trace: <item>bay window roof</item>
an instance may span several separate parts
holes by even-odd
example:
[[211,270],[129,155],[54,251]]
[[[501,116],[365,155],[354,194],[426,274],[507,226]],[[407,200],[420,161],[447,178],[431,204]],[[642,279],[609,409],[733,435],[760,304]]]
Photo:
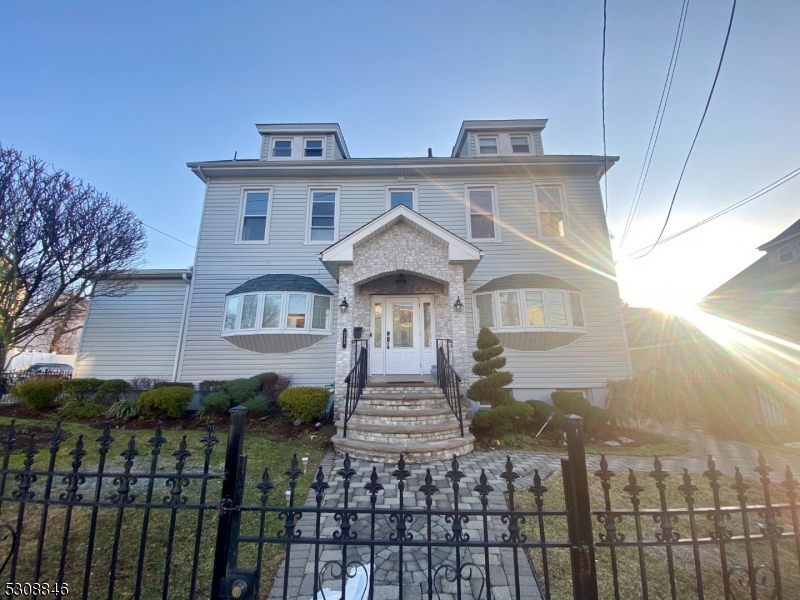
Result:
[[323,295],[328,295],[333,296],[333,293],[313,278],[299,275],[287,274],[268,274],[257,278],[249,280],[226,294],[228,296],[250,292],[271,291],[286,291],[305,292]]
[[558,278],[539,274],[514,274],[493,279],[475,290],[474,294],[507,289],[533,288],[562,289],[574,291],[580,291],[580,289]]

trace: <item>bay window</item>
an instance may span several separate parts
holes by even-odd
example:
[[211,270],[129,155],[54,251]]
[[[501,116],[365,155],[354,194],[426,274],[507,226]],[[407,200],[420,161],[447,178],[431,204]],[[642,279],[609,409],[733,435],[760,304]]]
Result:
[[231,295],[226,298],[222,327],[222,336],[235,334],[280,333],[294,332],[296,333],[311,332],[330,333],[331,329],[331,296],[311,293],[291,292],[260,292]]
[[476,331],[485,326],[491,329],[520,331],[551,330],[557,331],[574,330],[585,330],[586,326],[582,302],[581,292],[558,289],[513,289],[474,294],[474,312]]

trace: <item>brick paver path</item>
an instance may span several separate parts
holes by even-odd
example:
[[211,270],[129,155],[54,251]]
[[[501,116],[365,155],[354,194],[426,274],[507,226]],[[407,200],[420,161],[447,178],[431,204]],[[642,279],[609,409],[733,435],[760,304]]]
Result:
[[[507,484],[499,477],[505,468],[505,460],[509,455],[520,478],[515,482],[517,490],[531,486],[535,469],[543,478],[560,468],[560,460],[566,453],[519,451],[477,451],[459,459],[461,470],[467,475],[461,481],[459,501],[462,508],[480,509],[479,495],[472,491],[483,468],[494,491],[489,494],[489,509],[507,509],[503,493]],[[747,477],[757,464],[758,448],[749,444],[719,440],[696,432],[649,427],[659,433],[677,437],[692,445],[692,450],[684,455],[662,459],[663,469],[678,474],[685,468],[694,473],[703,473],[707,468],[708,454],[714,455],[718,469],[726,475],[732,476],[737,465]],[[390,475],[397,465],[353,461],[352,468],[358,473],[351,479],[350,506],[357,508],[369,507],[369,496],[364,487],[375,465],[385,491],[379,495],[378,506],[398,507],[399,503],[397,485]],[[405,504],[407,508],[424,507],[424,494],[418,491],[429,468],[440,493],[434,495],[434,508],[445,509],[453,507],[453,492],[444,474],[451,469],[448,462],[407,466],[412,476],[406,481]],[[290,562],[288,598],[312,599],[313,593],[313,546],[293,546]],[[398,599],[399,556],[397,547],[376,548],[375,565],[375,600]],[[404,548],[404,600],[420,600],[427,597],[427,550]],[[495,549],[490,553],[490,571],[493,595],[498,600],[510,600],[514,597],[512,556],[510,551]],[[323,459],[322,468],[331,487],[326,493],[325,506],[341,506],[343,491],[340,478],[335,472],[342,467],[342,459],[329,454]],[[789,464],[795,474],[800,475],[800,454],[764,448],[764,456],[775,471],[776,478],[782,478],[785,465]],[[607,456],[609,468],[619,473],[627,470],[650,471],[653,467],[652,457]],[[523,599],[542,598],[525,555],[520,553],[519,568]],[[440,548],[433,551],[432,566],[454,563],[455,550]],[[440,600],[449,600],[455,597],[455,585],[440,576]],[[509,531],[506,525],[490,518],[489,537],[496,540]],[[339,546],[323,548],[320,562],[342,560]],[[270,599],[282,598],[284,565],[280,566],[278,577],[269,595]],[[395,525],[379,518],[376,533],[377,539],[388,538]],[[471,585],[464,584],[461,595],[465,599],[477,597],[481,582],[475,578]],[[338,523],[330,516],[322,521],[322,536],[328,537],[338,530]],[[450,524],[435,518],[433,536],[440,539],[450,530]],[[473,540],[482,538],[481,522],[470,522],[464,528]],[[409,527],[415,539],[424,539],[426,523],[419,519]],[[361,538],[369,538],[369,520],[362,519],[352,526]],[[483,556],[479,553],[462,552],[462,562],[471,561],[483,569]],[[587,455],[587,467],[590,473],[599,468],[600,455]],[[365,545],[353,549],[362,563],[369,563],[369,550]],[[340,588],[328,573],[322,587]],[[314,497],[311,491],[306,501],[306,506],[314,506]],[[303,529],[314,525],[301,520],[298,528]],[[480,595],[485,599],[485,588]]]

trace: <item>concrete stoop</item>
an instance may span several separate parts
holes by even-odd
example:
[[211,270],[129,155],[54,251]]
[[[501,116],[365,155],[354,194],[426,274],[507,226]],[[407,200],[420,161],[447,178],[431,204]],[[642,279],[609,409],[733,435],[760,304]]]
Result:
[[370,383],[365,387],[355,412],[347,424],[347,438],[342,437],[344,422],[340,420],[336,422],[337,434],[331,439],[335,450],[340,455],[347,453],[354,459],[393,463],[403,454],[406,462],[410,464],[444,460],[469,453],[473,450],[474,436],[468,432],[470,420],[464,419],[464,437],[462,437],[458,420],[452,412],[442,391],[436,384],[404,384],[398,383]]

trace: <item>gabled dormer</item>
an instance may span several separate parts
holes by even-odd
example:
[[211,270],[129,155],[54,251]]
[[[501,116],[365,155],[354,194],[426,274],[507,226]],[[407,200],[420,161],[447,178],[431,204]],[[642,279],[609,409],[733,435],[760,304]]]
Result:
[[790,262],[796,269],[800,263],[800,220],[798,220],[773,239],[758,247],[758,250],[767,252],[769,259],[770,266],[774,268],[780,267]]
[[260,124],[256,126],[262,137],[260,160],[265,161],[341,160],[350,158],[339,124],[308,123],[310,124]]
[[463,121],[460,131],[451,155],[454,158],[488,158],[502,156],[515,156],[520,157],[540,155],[544,155],[541,134],[547,123],[547,119],[520,119],[518,120],[479,120]]

